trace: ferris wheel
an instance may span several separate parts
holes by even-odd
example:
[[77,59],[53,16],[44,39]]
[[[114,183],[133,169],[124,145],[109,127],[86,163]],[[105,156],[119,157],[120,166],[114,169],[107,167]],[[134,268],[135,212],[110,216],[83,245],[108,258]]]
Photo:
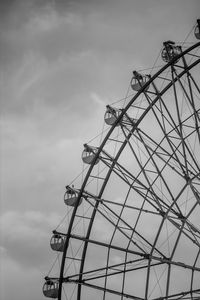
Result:
[[[50,243],[51,247],[58,255],[58,264],[55,274],[46,276],[42,292],[48,298],[88,300],[92,299],[99,300],[135,299],[139,300],[184,299],[200,299],[200,128],[200,42],[194,43],[188,47],[178,45],[171,41],[165,41],[161,53],[161,57],[164,63],[155,74],[143,74],[134,70],[130,85],[132,92],[122,103],[107,106],[104,118],[106,128],[101,137],[101,141],[98,146],[91,144],[84,144],[82,159],[85,166],[80,186],[68,185],[65,190],[64,199],[67,211],[67,221],[54,231]],[[200,20],[196,20],[195,37],[200,40]]]

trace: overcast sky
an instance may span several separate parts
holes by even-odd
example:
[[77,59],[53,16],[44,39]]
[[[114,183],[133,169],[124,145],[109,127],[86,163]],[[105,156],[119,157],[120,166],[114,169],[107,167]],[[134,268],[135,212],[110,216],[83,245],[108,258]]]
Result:
[[82,145],[101,131],[105,106],[125,96],[132,70],[144,69],[152,66],[165,40],[183,41],[199,17],[200,7],[200,0],[145,0],[14,0],[0,0],[0,33],[1,137],[1,243],[0,247],[3,264],[1,271],[1,292],[3,300],[19,299],[33,300],[42,298],[41,288],[53,256],[52,252],[49,248],[49,240],[51,233],[63,216],[64,205],[62,200],[65,186],[79,173],[82,167],[81,157]]

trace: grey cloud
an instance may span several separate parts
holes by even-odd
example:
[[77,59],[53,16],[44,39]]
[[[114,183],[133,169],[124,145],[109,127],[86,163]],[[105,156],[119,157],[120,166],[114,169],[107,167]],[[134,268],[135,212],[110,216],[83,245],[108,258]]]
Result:
[[[54,58],[60,51],[73,52],[82,51],[91,48],[98,52],[107,51],[128,51],[130,52],[138,51],[141,47],[137,41],[142,41],[144,34],[151,30],[151,40],[155,38],[155,31],[158,32],[158,29],[169,30],[173,25],[169,23],[166,17],[169,13],[173,14],[172,6],[163,4],[163,2],[159,5],[157,1],[143,2],[138,3],[138,1],[132,2],[128,1],[123,4],[116,0],[114,10],[112,1],[105,2],[89,1],[57,1],[53,2],[45,1],[19,1],[15,8],[10,9],[11,18],[4,22],[11,26],[13,30],[7,31],[3,35],[5,43],[5,50],[8,49],[12,53],[13,46],[15,46],[15,53],[17,53],[17,48],[23,45],[24,49],[29,50],[31,48],[42,53],[49,58]],[[56,28],[51,28],[51,32],[45,32],[40,35],[33,35],[34,27],[37,28],[39,22],[44,25],[45,20],[50,17],[49,21],[52,23],[52,12],[56,15],[57,19],[65,21],[70,17],[71,23],[67,22]],[[149,13],[159,24],[159,28],[155,25],[149,26]],[[18,26],[13,23],[15,19],[22,27],[17,30]],[[33,28],[28,27],[27,31],[23,28],[32,23]],[[7,38],[13,34],[13,41]],[[195,9],[195,3],[194,6],[190,6],[191,11]],[[141,23],[141,18],[145,18],[146,15],[146,20]],[[76,18],[81,22],[77,25]],[[148,44],[148,39],[146,34],[146,44]],[[134,6],[134,12],[130,9]]]
[[55,213],[47,214],[43,214],[37,211],[28,211],[24,213],[17,212],[12,212],[4,213],[0,218],[2,234],[1,245],[5,250],[6,255],[19,264],[23,268],[33,269],[38,268],[44,267],[50,260],[53,256],[52,252],[50,248],[49,243],[51,232],[52,231],[48,231],[54,228],[59,221],[60,217]]
[[[162,1],[104,0],[48,1],[19,0],[8,1],[0,1],[1,21],[1,46],[0,61],[3,80],[1,88],[2,110],[4,114],[2,123],[3,127],[3,197],[2,208],[3,212],[14,211],[8,219],[3,218],[6,234],[4,245],[8,255],[9,274],[6,278],[6,287],[10,287],[10,279],[15,283],[14,290],[18,290],[17,296],[21,299],[35,299],[40,297],[43,274],[55,257],[49,248],[49,239],[51,231],[56,224],[46,220],[52,211],[62,216],[65,211],[63,200],[64,187],[80,172],[82,165],[81,158],[82,144],[88,141],[102,129],[104,108],[98,103],[111,102],[124,97],[133,68],[151,67],[164,39],[183,40],[193,25],[199,11],[199,0],[170,2]],[[41,216],[36,220],[29,211],[41,211]],[[16,297],[7,288],[5,300]],[[43,270],[39,273],[32,270],[34,265]],[[29,297],[30,282],[38,283],[31,286],[32,295]],[[92,257],[92,263],[96,263],[95,253]],[[17,281],[13,274],[19,274]],[[30,276],[26,277],[28,268]],[[23,228],[27,229],[26,235]]]
[[17,263],[8,257],[4,257],[3,265],[1,263],[1,270],[3,274],[3,278],[1,278],[1,296],[3,300],[8,300],[16,298],[21,299],[30,299],[28,300],[40,299],[42,295],[42,272],[38,269],[31,270],[26,268],[21,268],[21,266]]
[[[18,210],[20,206],[22,211],[33,209],[34,210],[39,208],[46,211],[51,211],[55,209],[62,211],[63,207],[63,201],[64,187],[76,174],[80,172],[81,166],[81,157],[82,145],[85,140],[81,139],[80,134],[88,131],[88,136],[91,131],[87,130],[88,125],[84,123],[78,131],[79,122],[73,126],[73,139],[68,137],[70,129],[75,121],[71,120],[71,124],[67,119],[63,126],[63,119],[59,120],[60,115],[54,115],[50,116],[48,112],[48,117],[43,119],[43,124],[41,119],[39,124],[34,124],[38,122],[19,118],[17,119],[8,120],[4,124],[4,135],[2,138],[2,145],[1,152],[3,159],[1,166],[2,182],[2,187],[1,191],[2,199],[2,211],[7,210]],[[63,115],[64,120],[68,118]],[[56,124],[59,128],[54,128]],[[85,133],[84,139],[87,137]]]

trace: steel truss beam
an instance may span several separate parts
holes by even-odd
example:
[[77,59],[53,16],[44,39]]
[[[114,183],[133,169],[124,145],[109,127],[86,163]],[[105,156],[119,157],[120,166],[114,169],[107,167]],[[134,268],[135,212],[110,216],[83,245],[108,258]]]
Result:
[[[199,268],[185,264],[181,262],[179,262],[173,261],[163,256],[164,257],[160,257],[153,255],[151,255],[147,253],[144,253],[136,251],[129,249],[124,248],[110,244],[91,239],[88,239],[84,237],[73,234],[70,234],[70,238],[93,244],[100,246],[106,247],[111,249],[116,250],[127,253],[142,257],[145,259],[159,261],[159,262],[173,265],[196,271],[200,272],[200,268]],[[52,231],[55,233],[65,236],[67,236],[67,235],[57,231]]]

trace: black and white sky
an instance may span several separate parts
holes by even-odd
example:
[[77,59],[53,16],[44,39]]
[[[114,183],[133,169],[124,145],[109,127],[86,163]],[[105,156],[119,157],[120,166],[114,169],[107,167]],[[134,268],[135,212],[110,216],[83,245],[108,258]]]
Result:
[[2,300],[21,299],[35,300],[43,297],[41,293],[42,280],[48,269],[53,256],[49,243],[51,232],[63,216],[63,200],[64,187],[80,172],[82,165],[81,159],[82,145],[98,133],[101,129],[106,105],[125,96],[133,69],[144,69],[152,66],[165,40],[183,41],[194,25],[200,13],[200,0],[194,0],[100,0],[0,0],[0,60],[1,142],[1,205],[0,219],[1,227],[1,261],[0,277],[1,281],[0,294]]

